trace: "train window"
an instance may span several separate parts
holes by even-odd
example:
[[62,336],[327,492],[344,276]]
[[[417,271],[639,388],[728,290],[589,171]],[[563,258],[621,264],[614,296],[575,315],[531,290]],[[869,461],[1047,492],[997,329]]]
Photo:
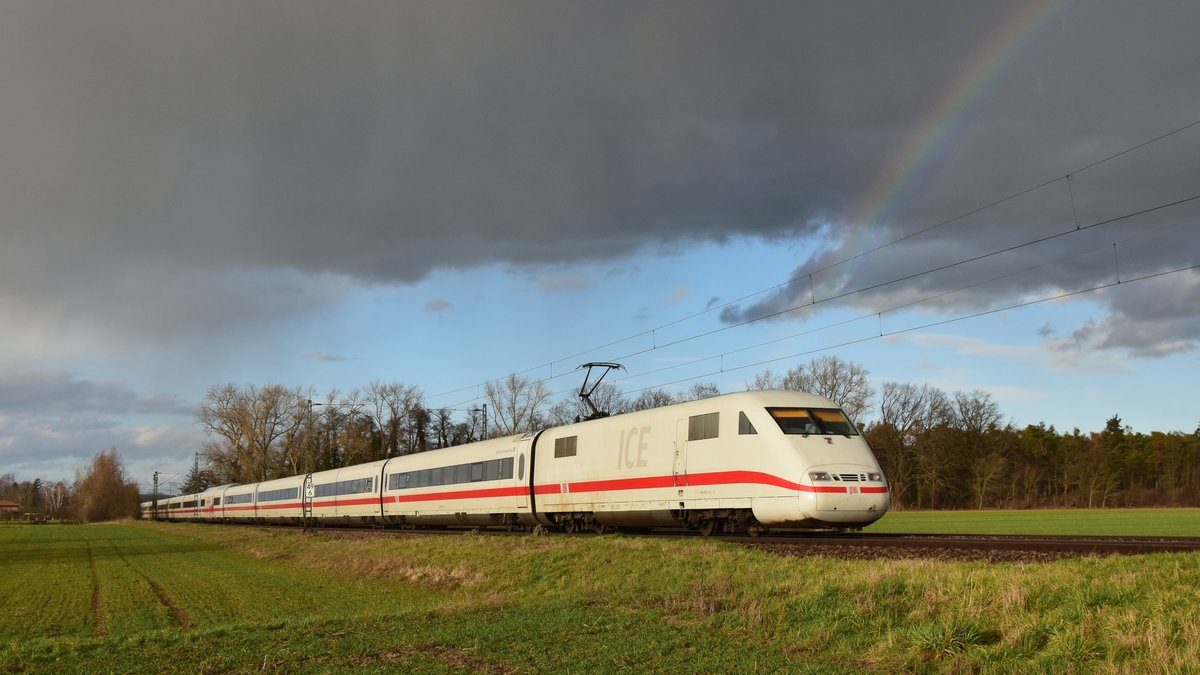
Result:
[[767,408],[769,412],[785,434],[802,435],[816,434],[833,435],[855,435],[857,432],[841,410],[833,409]]
[[756,435],[757,431],[744,412],[739,412],[739,435]]
[[693,416],[689,417],[688,441],[696,441],[714,438],[718,437],[719,427],[719,413],[714,412],[706,414]]
[[808,410],[795,408],[769,408],[768,411],[784,433],[791,435],[807,435],[820,432],[816,423]]
[[482,480],[487,481],[491,481],[498,480],[500,477],[501,460],[491,460],[483,463],[483,476]]
[[826,434],[855,435],[858,434],[853,425],[843,412],[838,409],[813,409],[811,412],[818,423]]
[[554,458],[572,457],[576,456],[577,444],[577,436],[572,436],[568,437],[555,439]]
[[484,462],[477,462],[470,465],[470,480],[474,482],[483,480],[484,476]]
[[296,499],[298,491],[297,487],[288,488],[273,490],[259,492],[258,498],[259,502],[289,500]]
[[525,456],[520,454],[517,470],[517,480],[524,480],[525,464]]
[[388,490],[393,490],[402,489],[408,487],[408,473],[399,473],[395,474],[388,475]]
[[455,466],[454,479],[454,483],[460,484],[470,482],[471,468],[469,464],[463,464]]
[[513,476],[513,458],[505,458],[501,460],[500,475],[500,479],[511,479]]
[[221,497],[217,497],[213,499],[213,506],[220,506],[221,502]]

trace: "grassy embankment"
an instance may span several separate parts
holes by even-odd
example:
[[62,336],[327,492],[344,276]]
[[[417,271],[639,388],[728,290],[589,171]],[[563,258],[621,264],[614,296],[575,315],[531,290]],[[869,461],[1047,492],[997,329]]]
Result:
[[[283,669],[289,672],[367,671],[740,672],[932,671],[1200,671],[1200,553],[1073,560],[1044,564],[1001,564],[782,558],[712,541],[647,539],[616,536],[565,538],[453,536],[347,540],[337,536],[198,525],[127,524],[96,526],[31,526],[0,529],[0,671],[106,672],[111,671],[223,672]],[[1200,511],[1181,514],[1200,525]]]

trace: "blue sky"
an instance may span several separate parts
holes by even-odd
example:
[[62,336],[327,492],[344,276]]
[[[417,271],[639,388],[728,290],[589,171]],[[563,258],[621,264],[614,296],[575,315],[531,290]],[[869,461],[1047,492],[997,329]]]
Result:
[[[204,439],[194,415],[207,388],[224,383],[297,385],[346,392],[375,380],[418,385],[432,407],[470,407],[485,381],[516,371],[547,378],[557,400],[578,387],[582,362],[623,360],[622,390],[686,388],[695,378],[737,391],[767,362],[777,373],[826,353],[860,363],[875,382],[898,381],[988,393],[1012,422],[1096,431],[1115,413],[1136,430],[1195,430],[1200,415],[1190,395],[1200,337],[1200,275],[1193,269],[1139,282],[1132,278],[1200,265],[1200,168],[1200,53],[1190,29],[1200,18],[1195,3],[1156,1],[1149,8],[1118,2],[587,5],[537,2],[431,5],[352,2],[331,16],[320,3],[244,3],[236,10],[119,0],[0,6],[0,252],[0,474],[68,480],[96,453],[116,446],[139,482],[158,471],[183,473]],[[1119,276],[1126,282],[1113,288],[958,321],[952,319],[1106,284]],[[816,306],[740,327],[739,322],[815,299]]]

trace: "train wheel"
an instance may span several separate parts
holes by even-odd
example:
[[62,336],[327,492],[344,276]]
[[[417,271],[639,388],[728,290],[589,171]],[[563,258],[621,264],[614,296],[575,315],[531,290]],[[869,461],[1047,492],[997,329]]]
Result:
[[698,528],[700,534],[705,537],[711,536],[716,530],[719,523],[719,519],[710,517],[703,517],[700,521]]
[[561,523],[563,528],[566,533],[571,534],[575,533],[577,529],[576,521],[573,518],[569,517]]

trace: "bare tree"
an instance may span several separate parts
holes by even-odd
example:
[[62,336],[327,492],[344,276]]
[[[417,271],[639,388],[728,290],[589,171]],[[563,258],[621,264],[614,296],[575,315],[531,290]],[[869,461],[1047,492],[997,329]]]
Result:
[[869,371],[860,364],[842,360],[836,356],[823,356],[789,370],[782,378],[782,388],[787,390],[802,391],[822,396],[839,404],[851,419],[859,421],[867,411],[874,392],[868,380]]
[[423,395],[418,387],[397,382],[389,383],[373,381],[368,385],[364,396],[380,429],[385,456],[390,457],[412,451],[416,441],[412,428],[414,421],[419,421],[420,416],[415,411],[424,408]]
[[998,405],[989,394],[980,390],[975,390],[969,393],[955,392],[952,404],[952,412],[955,426],[960,429],[981,435],[990,428],[998,427],[1003,419]]
[[69,494],[69,487],[65,481],[58,481],[43,486],[43,504],[46,509],[47,515],[53,518],[61,518],[63,510],[66,505]]
[[783,388],[783,377],[776,374],[768,367],[755,375],[754,380],[746,384],[747,391],[760,390],[777,390]]
[[679,402],[699,400],[716,396],[721,394],[719,387],[715,384],[710,382],[695,382],[675,399]]
[[1008,472],[1008,463],[1003,454],[996,452],[988,452],[976,457],[971,467],[971,489],[975,499],[975,507],[982,510],[989,501],[996,497],[1003,488],[1002,479]]
[[502,381],[487,383],[485,390],[495,423],[492,436],[523,433],[534,430],[542,422],[540,409],[552,394],[543,382],[537,381],[511,374]]
[[679,401],[672,394],[662,389],[648,389],[641,392],[639,396],[630,403],[629,408],[630,411],[640,411],[670,405]]
[[261,388],[251,385],[244,387],[229,384],[210,388],[205,397],[197,418],[207,431],[219,437],[219,443],[206,445],[204,453],[210,464],[224,472],[220,477],[224,481],[244,483],[256,482],[290,474],[296,464],[291,458],[304,435],[301,431],[307,417],[307,398],[301,388],[289,389],[281,385],[269,385]]
[[936,481],[941,478],[937,467],[930,464],[930,457],[917,456],[919,441],[925,431],[944,425],[952,414],[946,394],[938,388],[927,385],[918,386],[910,383],[884,382],[880,392],[880,422],[872,427],[868,436],[891,484],[897,508],[906,503],[915,503],[919,498],[920,479],[928,471]]
[[75,492],[79,495],[78,514],[80,519],[89,522],[94,522],[137,517],[139,508],[139,501],[137,485],[129,480],[116,449],[112,448],[108,451],[97,454],[89,467],[81,471],[77,476],[75,484]]
[[[573,392],[550,409],[547,415],[547,423],[552,426],[556,426],[573,423],[580,420],[587,419],[592,413],[591,409],[586,405],[578,394]],[[597,409],[609,415],[621,414],[630,410],[631,403],[623,396],[615,383],[603,382],[591,392],[590,399]]]

